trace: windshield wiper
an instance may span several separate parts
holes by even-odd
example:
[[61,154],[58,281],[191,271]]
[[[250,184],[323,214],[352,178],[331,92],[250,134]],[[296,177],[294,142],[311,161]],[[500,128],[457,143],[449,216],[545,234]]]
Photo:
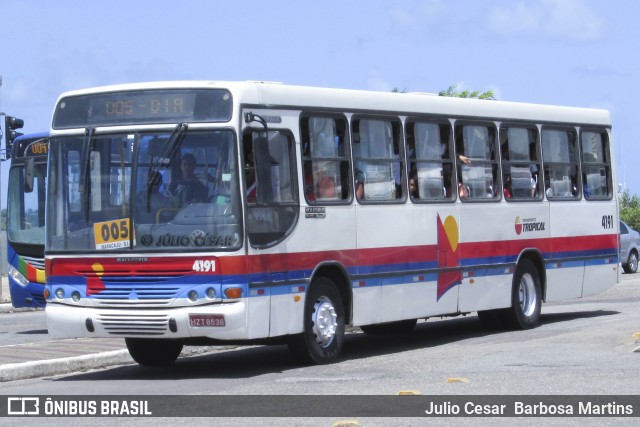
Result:
[[182,122],[177,124],[172,133],[163,146],[157,156],[150,160],[150,164],[147,182],[147,193],[146,202],[147,212],[150,212],[151,208],[150,204],[152,191],[154,185],[159,185],[160,179],[160,174],[159,169],[169,163],[174,155],[186,133],[188,125]]
[[149,191],[151,185],[157,181],[156,176],[159,172],[160,167],[169,163],[179,145],[179,143],[184,137],[188,128],[187,123],[178,123],[174,130],[163,146],[157,156],[153,159],[153,163],[150,165],[149,174],[147,182],[147,187]]
[[85,133],[82,148],[80,163],[79,190],[84,195],[83,204],[85,217],[85,221],[88,221],[90,208],[91,178],[90,156],[94,146],[94,138],[95,128],[91,127],[85,129]]

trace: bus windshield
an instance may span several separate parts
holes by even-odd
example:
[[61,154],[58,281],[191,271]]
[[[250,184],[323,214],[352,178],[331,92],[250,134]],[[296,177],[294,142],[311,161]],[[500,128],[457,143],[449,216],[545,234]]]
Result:
[[52,139],[50,157],[50,175],[47,250],[51,252],[72,252],[80,250],[89,252],[120,251],[152,252],[173,251],[183,249],[208,251],[237,249],[242,243],[241,210],[237,163],[235,152],[235,134],[230,130],[187,130],[186,125],[178,125],[175,130],[99,134],[90,129],[82,136],[62,136]]
[[7,214],[7,236],[9,243],[16,247],[20,246],[25,255],[43,258],[45,235],[44,221],[45,217],[45,201],[47,174],[47,140],[38,138],[36,141],[29,139],[16,140],[14,153],[9,174]]

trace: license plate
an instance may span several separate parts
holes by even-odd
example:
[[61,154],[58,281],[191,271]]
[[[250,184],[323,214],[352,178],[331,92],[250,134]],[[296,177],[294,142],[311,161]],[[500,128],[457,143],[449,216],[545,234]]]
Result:
[[195,327],[225,327],[225,320],[224,315],[218,314],[189,314],[190,326]]

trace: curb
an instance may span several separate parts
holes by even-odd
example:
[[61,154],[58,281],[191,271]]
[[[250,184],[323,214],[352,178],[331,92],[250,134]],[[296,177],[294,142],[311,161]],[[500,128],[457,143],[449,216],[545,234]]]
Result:
[[32,361],[20,363],[7,364],[0,367],[0,382],[5,382],[17,380],[35,378],[52,375],[67,374],[75,372],[80,372],[107,367],[114,365],[135,363],[129,354],[127,350],[117,350],[90,355],[86,355],[42,361]]
[[16,308],[12,306],[11,302],[3,302],[1,303],[0,304],[0,314],[3,313],[24,312],[28,311],[32,311],[45,310],[42,308],[33,308],[29,307],[21,308]]
[[[121,365],[136,364],[126,349],[122,349],[87,355],[36,361],[8,364],[0,366],[0,383],[18,380],[30,379],[54,375],[58,375],[71,374]],[[228,346],[209,346],[185,347],[179,358],[215,353],[236,349],[244,346],[233,345]]]

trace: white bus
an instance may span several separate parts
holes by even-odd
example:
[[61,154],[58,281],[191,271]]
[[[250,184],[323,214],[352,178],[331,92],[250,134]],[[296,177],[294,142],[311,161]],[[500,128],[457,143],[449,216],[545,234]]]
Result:
[[275,83],[206,81],[129,84],[63,93],[56,104],[51,127],[46,232],[46,308],[49,331],[54,338],[85,337],[124,337],[132,358],[142,365],[171,364],[184,346],[228,342],[287,343],[295,359],[309,363],[329,363],[339,358],[347,325],[359,326],[366,334],[409,332],[419,319],[475,312],[487,326],[526,329],[538,325],[542,302],[584,297],[605,290],[619,281],[618,226],[610,116],[608,111],[400,93],[388,93],[290,86]]

